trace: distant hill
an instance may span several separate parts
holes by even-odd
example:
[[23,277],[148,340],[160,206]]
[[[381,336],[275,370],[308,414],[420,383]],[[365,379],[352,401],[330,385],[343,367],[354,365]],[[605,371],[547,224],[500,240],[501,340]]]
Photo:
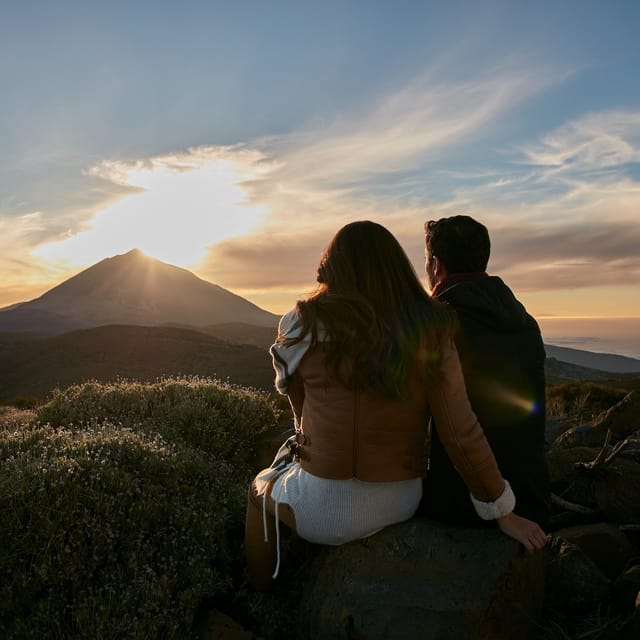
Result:
[[545,348],[548,358],[554,358],[559,361],[606,372],[617,373],[640,373],[640,360],[620,355],[593,352],[545,344]]
[[[277,327],[260,327],[244,323],[234,322],[201,327],[197,330],[233,344],[245,344],[252,345],[264,350],[268,350],[275,340],[277,333]],[[181,328],[193,329],[193,327],[183,326]]]
[[26,332],[58,334],[77,329],[118,324],[148,326],[170,324],[189,325],[193,327],[230,323],[242,323],[275,329],[279,318],[249,301],[217,285],[204,281],[188,271],[149,257],[135,249],[128,253],[105,259],[55,287],[36,299],[0,310],[0,332]]
[[613,379],[617,379],[630,374],[618,374],[585,367],[561,361],[552,357],[547,357],[545,364],[545,376],[547,385],[559,384],[572,381],[586,381],[599,382]]
[[151,382],[160,376],[195,375],[220,378],[240,385],[272,390],[274,379],[270,356],[266,350],[247,344],[233,344],[193,329],[164,327],[116,326],[105,326],[70,332],[61,335],[36,337],[15,333],[0,334],[0,401],[8,401],[19,396],[35,396],[44,399],[56,386],[61,388],[90,379],[108,381],[121,377]]

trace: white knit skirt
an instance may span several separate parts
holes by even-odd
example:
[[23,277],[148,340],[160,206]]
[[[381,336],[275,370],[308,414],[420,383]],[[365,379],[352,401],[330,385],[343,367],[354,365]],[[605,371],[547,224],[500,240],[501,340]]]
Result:
[[272,488],[272,495],[276,503],[287,503],[294,511],[298,535],[310,542],[331,545],[338,545],[369,536],[385,527],[411,518],[417,509],[422,495],[422,478],[417,478],[405,481],[389,482],[366,482],[356,479],[338,480],[321,478],[304,471],[298,463],[294,463],[287,471],[276,479]]

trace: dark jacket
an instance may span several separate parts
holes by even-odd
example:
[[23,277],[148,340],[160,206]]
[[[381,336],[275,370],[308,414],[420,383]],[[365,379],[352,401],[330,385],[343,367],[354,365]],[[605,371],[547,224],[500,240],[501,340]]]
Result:
[[[436,296],[456,310],[461,325],[456,339],[469,399],[492,448],[503,476],[510,482],[516,497],[515,512],[537,522],[544,528],[550,516],[550,500],[549,477],[545,455],[545,380],[544,373],[545,351],[538,325],[499,277],[471,273],[445,288]],[[420,512],[435,518],[463,524],[481,524],[470,503],[467,489],[447,457],[436,430],[432,430],[430,467],[424,487],[424,496]]]

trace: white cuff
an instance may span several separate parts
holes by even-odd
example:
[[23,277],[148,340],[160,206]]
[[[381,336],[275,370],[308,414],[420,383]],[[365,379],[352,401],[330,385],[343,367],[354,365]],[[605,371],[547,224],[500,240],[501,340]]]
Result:
[[482,520],[493,520],[507,515],[512,512],[515,506],[515,496],[508,481],[504,479],[505,488],[501,496],[494,502],[485,502],[477,500],[471,493],[470,497],[477,514]]

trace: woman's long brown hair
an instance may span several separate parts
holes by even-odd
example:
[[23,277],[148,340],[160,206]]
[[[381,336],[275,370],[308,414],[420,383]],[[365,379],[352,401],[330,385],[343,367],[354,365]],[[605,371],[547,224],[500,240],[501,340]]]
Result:
[[318,286],[309,298],[296,304],[303,323],[302,336],[291,342],[296,342],[310,332],[312,347],[317,345],[319,328],[325,329],[326,337],[322,342],[330,369],[343,385],[369,392],[378,392],[390,397],[401,398],[406,394],[409,371],[418,360],[425,364],[418,368],[425,374],[438,371],[439,343],[450,336],[453,329],[453,318],[446,308],[428,295],[419,280],[411,263],[397,240],[385,227],[371,221],[361,221],[348,224],[339,230],[324,251],[317,272]]

